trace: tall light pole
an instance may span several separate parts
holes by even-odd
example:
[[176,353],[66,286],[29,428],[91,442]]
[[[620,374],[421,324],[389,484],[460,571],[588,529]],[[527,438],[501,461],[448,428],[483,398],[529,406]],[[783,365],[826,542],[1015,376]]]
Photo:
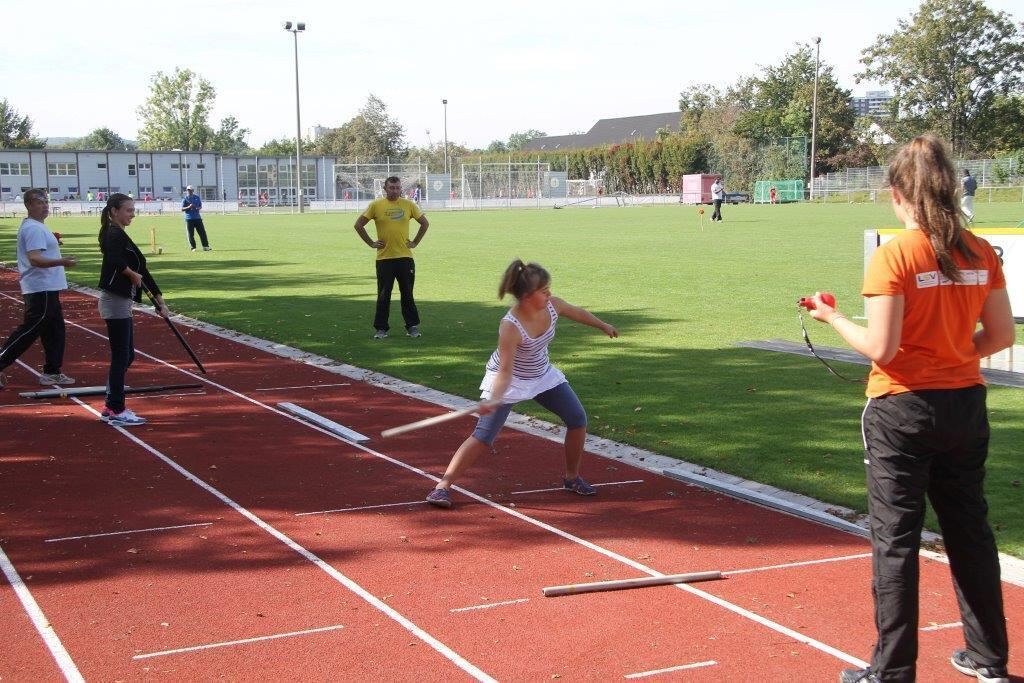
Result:
[[449,174],[448,163],[448,156],[447,119],[447,99],[442,99],[444,114],[444,173]]
[[297,205],[299,214],[303,212],[303,197],[301,181],[302,158],[301,141],[301,124],[299,90],[299,73],[298,64],[297,33],[305,31],[305,22],[296,22],[293,27],[292,21],[284,21],[283,26],[284,30],[292,32],[294,37],[296,116],[297,131],[296,140],[296,157],[295,184]]
[[817,104],[819,72],[820,58],[820,47],[821,37],[815,37],[814,39],[816,46],[816,55],[814,81],[812,107],[812,121],[810,167],[810,182],[809,199],[813,201],[815,197],[815,187],[814,183],[815,177],[816,134],[816,126]]

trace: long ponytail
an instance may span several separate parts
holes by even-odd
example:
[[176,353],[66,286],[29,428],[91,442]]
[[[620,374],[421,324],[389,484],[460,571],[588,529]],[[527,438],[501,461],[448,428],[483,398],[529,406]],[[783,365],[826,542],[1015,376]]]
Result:
[[534,262],[525,263],[520,259],[515,259],[506,269],[500,283],[498,293],[499,299],[503,299],[506,294],[511,293],[516,299],[520,299],[550,283],[550,275],[546,269]]
[[127,201],[133,201],[128,195],[121,193],[113,193],[108,198],[106,204],[100,214],[100,221],[101,225],[98,236],[98,239],[101,251],[103,251],[105,238],[110,228],[114,224],[111,219],[111,215],[114,210],[119,209]]
[[936,255],[939,268],[943,275],[955,282],[962,281],[961,272],[953,257],[953,252],[958,251],[971,262],[978,258],[965,239],[961,213],[958,204],[959,183],[945,146],[934,134],[921,135],[901,148],[889,166],[888,173],[889,185],[900,193],[907,203],[921,230],[927,235]]

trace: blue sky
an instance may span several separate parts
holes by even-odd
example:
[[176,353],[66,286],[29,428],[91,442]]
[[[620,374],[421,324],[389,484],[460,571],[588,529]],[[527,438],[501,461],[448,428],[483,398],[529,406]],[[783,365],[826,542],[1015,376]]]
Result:
[[[104,125],[131,139],[139,128],[135,109],[145,100],[152,73],[191,67],[210,81],[218,91],[213,120],[232,113],[251,131],[249,142],[256,147],[269,138],[295,135],[293,38],[280,27],[283,19],[305,21],[308,30],[299,36],[302,127],[339,125],[353,116],[373,91],[405,127],[408,141],[418,145],[443,139],[444,111],[440,100],[447,98],[448,140],[475,147],[533,127],[553,135],[587,130],[597,119],[675,110],[680,89],[699,83],[727,84],[779,60],[797,44],[821,36],[822,60],[833,66],[841,84],[859,94],[878,85],[854,82],[861,52],[878,34],[893,31],[899,18],[909,18],[919,3],[911,0],[864,0],[856,4],[792,0],[701,3],[655,0],[640,2],[520,0],[502,3],[452,1],[368,3],[314,1],[218,0],[161,3],[51,0],[34,12],[7,12],[7,30],[0,47],[4,75],[0,95],[33,120],[40,136],[79,136]],[[1018,0],[988,0],[989,7],[1024,19]],[[23,16],[26,29],[13,30]]]

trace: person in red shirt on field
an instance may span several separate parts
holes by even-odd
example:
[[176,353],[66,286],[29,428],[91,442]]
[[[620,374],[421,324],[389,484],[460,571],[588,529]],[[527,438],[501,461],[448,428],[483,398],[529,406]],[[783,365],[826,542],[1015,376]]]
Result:
[[950,662],[959,671],[983,681],[1007,681],[1008,641],[1002,598],[998,552],[988,520],[983,488],[989,437],[985,387],[979,360],[1013,344],[1015,328],[1000,259],[989,243],[965,230],[957,203],[959,183],[945,146],[935,135],[918,137],[900,150],[888,168],[893,210],[906,229],[874,252],[866,272],[861,295],[867,298],[867,327],[857,325],[815,295],[812,317],[830,325],[856,350],[872,360],[862,421],[873,557],[873,589],[878,637],[869,669],[843,671],[841,682],[915,681],[918,643],[919,549],[927,496],[939,521],[959,603],[966,647],[954,652]]

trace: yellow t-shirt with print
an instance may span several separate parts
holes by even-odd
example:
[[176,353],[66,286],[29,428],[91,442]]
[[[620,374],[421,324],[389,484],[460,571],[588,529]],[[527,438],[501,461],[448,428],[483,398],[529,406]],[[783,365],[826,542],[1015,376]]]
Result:
[[377,251],[377,260],[412,257],[412,252],[408,245],[410,237],[409,225],[411,219],[417,219],[423,215],[419,207],[413,202],[404,198],[391,201],[386,198],[381,198],[370,203],[362,215],[367,219],[374,221],[378,239],[385,243],[384,247]]

